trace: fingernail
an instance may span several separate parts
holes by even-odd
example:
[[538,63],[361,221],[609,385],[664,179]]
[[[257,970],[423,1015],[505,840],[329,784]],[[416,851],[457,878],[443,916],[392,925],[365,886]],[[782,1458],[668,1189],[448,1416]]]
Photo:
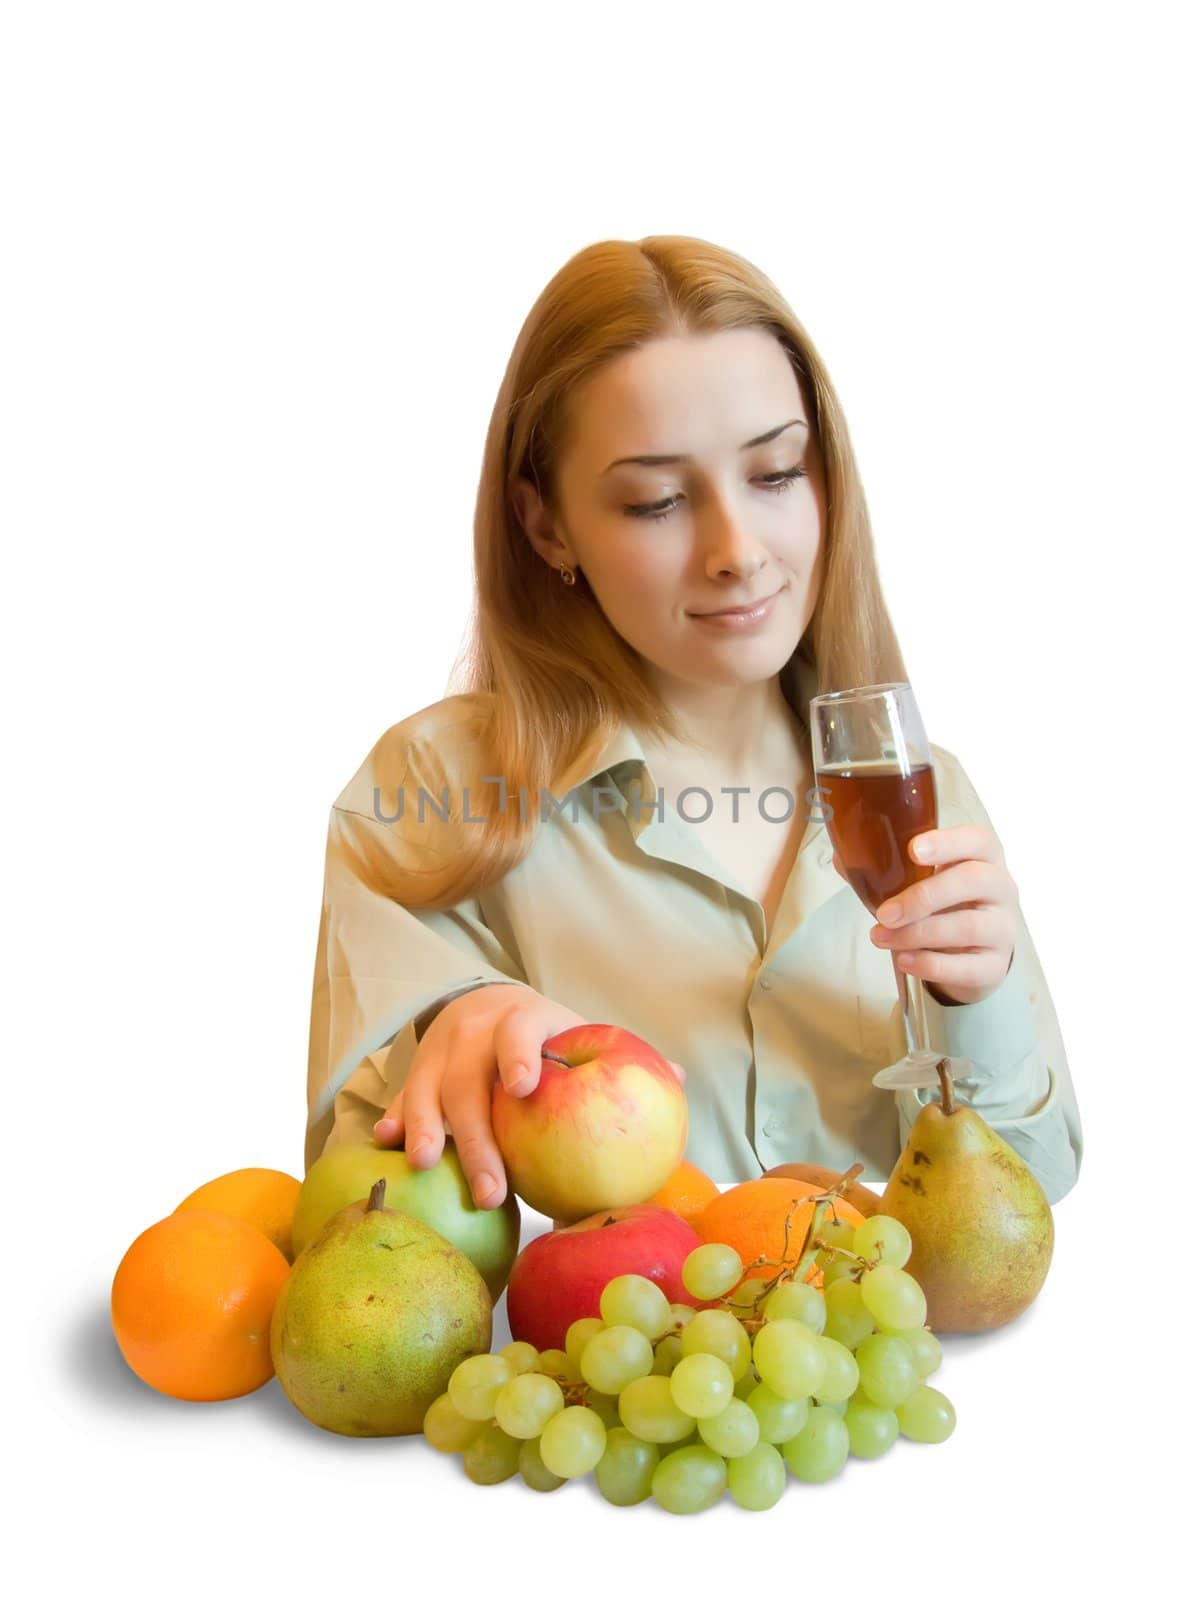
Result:
[[899,906],[893,903],[889,903],[881,907],[877,914],[880,922],[890,926],[900,922],[902,913]]
[[532,1076],[526,1069],[522,1068],[511,1075],[508,1084],[509,1092],[522,1092],[529,1086],[532,1080]]
[[485,1205],[498,1190],[498,1186],[491,1177],[484,1175],[477,1179],[474,1188],[475,1201],[477,1205]]
[[377,1138],[385,1139],[394,1136],[398,1124],[392,1119],[380,1119],[374,1126],[373,1131]]
[[924,841],[916,841],[912,847],[912,854],[919,860],[928,860],[931,854],[930,845]]
[[409,1151],[410,1157],[420,1159],[424,1157],[432,1148],[432,1141],[427,1139],[423,1139],[412,1145]]

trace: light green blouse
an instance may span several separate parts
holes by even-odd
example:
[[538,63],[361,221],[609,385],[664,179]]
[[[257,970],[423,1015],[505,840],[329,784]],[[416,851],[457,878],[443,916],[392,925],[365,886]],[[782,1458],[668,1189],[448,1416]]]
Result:
[[[623,728],[589,773],[570,773],[546,810],[528,857],[497,885],[443,912],[407,909],[380,888],[380,862],[428,864],[446,794],[460,807],[473,768],[467,721],[475,696],[439,701],[386,730],[331,808],[311,1012],[305,1171],[328,1145],[372,1139],[372,1126],[406,1078],[424,1025],[453,994],[483,982],[521,982],[592,1020],[627,1028],[685,1067],[690,1129],[686,1155],[719,1183],[739,1182],[786,1161],[814,1161],[840,1169],[861,1160],[868,1181],[888,1178],[913,1120],[935,1089],[885,1091],[871,1085],[872,1073],[904,1054],[903,1024],[891,957],[868,938],[874,920],[835,868],[821,815],[812,812],[768,940],[763,909],[704,848],[693,827],[669,804],[655,810],[656,786],[633,728]],[[1080,1118],[1053,1003],[1022,913],[1013,964],[996,993],[972,1006],[944,1006],[926,992],[933,1047],[974,1064],[955,1089],[1019,1152],[1054,1202],[1074,1185],[1082,1153]],[[947,750],[933,745],[939,827],[989,820],[961,765]],[[784,805],[776,793],[766,807],[776,817]]]

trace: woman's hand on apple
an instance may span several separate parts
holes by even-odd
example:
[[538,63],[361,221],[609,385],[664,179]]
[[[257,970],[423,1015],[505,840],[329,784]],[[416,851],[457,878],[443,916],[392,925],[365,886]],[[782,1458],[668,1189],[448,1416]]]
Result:
[[477,1207],[491,1209],[503,1203],[506,1195],[506,1173],[492,1130],[490,1110],[492,1087],[497,1072],[507,1092],[520,1098],[532,1092],[540,1078],[542,1049],[548,1037],[588,1019],[524,986],[499,984],[481,986],[451,1001],[438,1012],[420,1040],[404,1087],[394,1096],[373,1131],[378,1144],[389,1147],[403,1143],[411,1166],[421,1169],[433,1167],[442,1156],[447,1123]]

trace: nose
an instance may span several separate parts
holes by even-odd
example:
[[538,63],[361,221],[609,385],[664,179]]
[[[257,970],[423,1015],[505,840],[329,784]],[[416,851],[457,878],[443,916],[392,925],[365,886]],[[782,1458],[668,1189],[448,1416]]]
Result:
[[700,522],[705,551],[705,568],[709,577],[717,577],[724,573],[732,573],[742,579],[752,578],[768,559],[761,542],[745,529],[738,518],[720,496],[713,496]]

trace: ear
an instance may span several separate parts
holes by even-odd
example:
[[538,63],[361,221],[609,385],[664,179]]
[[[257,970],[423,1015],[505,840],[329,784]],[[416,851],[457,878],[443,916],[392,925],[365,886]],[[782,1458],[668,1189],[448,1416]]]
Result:
[[573,566],[577,565],[571,553],[554,532],[553,520],[533,483],[522,475],[513,486],[511,501],[514,514],[529,541],[540,557],[556,570],[561,561]]

